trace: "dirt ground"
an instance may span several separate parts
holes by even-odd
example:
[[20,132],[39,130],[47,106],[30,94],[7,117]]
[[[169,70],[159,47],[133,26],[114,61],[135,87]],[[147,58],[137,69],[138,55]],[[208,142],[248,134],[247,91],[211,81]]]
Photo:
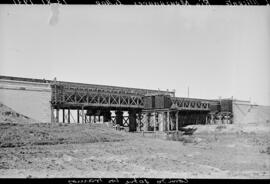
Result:
[[7,106],[0,104],[0,178],[24,178],[93,177],[110,178],[115,177],[119,178],[123,177],[128,178],[140,177],[165,178],[270,178],[270,125],[269,121],[263,123],[220,125],[191,125],[186,128],[197,129],[192,135],[178,135],[130,133],[114,130],[105,124],[69,124],[37,123],[29,118],[16,112]]
[[163,178],[270,178],[270,136],[269,131],[256,132],[252,131],[247,132],[240,130],[235,131],[231,133],[226,132],[227,126],[222,126],[212,125],[213,131],[204,132],[204,128],[197,127],[199,132],[191,136],[186,136],[180,141],[165,140],[151,135],[144,136],[140,133],[131,133],[121,132],[107,128],[103,125],[65,125],[31,124],[26,125],[10,124],[1,124],[0,177],[4,178],[9,177],[50,177],[100,177],[104,178],[109,177],[140,177]]

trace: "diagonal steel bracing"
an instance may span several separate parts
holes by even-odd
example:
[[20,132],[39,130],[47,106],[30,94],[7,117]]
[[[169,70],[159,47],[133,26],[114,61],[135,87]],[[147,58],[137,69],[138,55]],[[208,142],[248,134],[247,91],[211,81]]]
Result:
[[103,90],[99,90],[97,89],[95,90],[91,89],[68,86],[63,85],[59,83],[54,83],[56,84],[52,84],[52,104],[56,106],[81,105],[87,106],[104,107],[115,107],[119,108],[120,107],[131,108],[142,109],[144,104],[142,99],[143,95],[135,94],[129,94],[126,92],[122,92],[115,93],[117,92],[111,92],[112,91],[110,88],[110,92]]

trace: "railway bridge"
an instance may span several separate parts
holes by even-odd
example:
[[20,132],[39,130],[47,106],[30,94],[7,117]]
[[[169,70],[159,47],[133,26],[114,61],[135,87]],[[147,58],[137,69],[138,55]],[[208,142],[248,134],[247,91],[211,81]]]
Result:
[[[189,124],[205,124],[213,121],[214,114],[221,111],[221,100],[215,100],[177,97],[175,97],[175,91],[169,91],[122,87],[114,86],[89,84],[52,80],[25,78],[6,76],[0,76],[0,101],[2,101],[19,112],[43,122],[56,122],[69,123],[73,122],[80,123],[90,123],[103,121],[104,122],[110,121],[124,127],[129,127],[129,131],[136,131],[140,130],[149,131],[162,131],[179,130],[180,127]],[[232,109],[225,108],[225,111],[232,112]],[[46,113],[42,113],[45,109]],[[43,119],[39,118],[43,115]]]
[[[92,119],[95,123],[97,116],[100,122],[100,117],[103,117],[103,121],[112,121],[117,124],[121,126],[129,126],[131,131],[135,131],[138,123],[141,124],[141,114],[144,107],[144,103],[143,99],[146,94],[161,94],[170,96],[174,97],[175,93],[171,91],[165,91],[145,89],[131,88],[111,86],[88,84],[76,83],[60,81],[50,81],[52,92],[52,97],[51,102],[52,106],[52,122],[59,122],[59,111],[62,111],[62,122],[70,122],[70,110],[77,110],[77,123],[90,123]],[[124,111],[128,111],[128,116],[123,116]],[[115,111],[115,116],[111,116],[111,111]]]

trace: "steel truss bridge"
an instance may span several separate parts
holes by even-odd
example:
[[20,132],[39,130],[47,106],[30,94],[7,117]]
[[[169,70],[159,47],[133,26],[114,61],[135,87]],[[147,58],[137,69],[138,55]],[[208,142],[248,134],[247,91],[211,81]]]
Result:
[[167,91],[163,91],[144,89],[128,88],[111,86],[99,85],[85,84],[65,82],[51,82],[52,92],[52,98],[51,102],[54,108],[64,108],[68,107],[74,109],[84,106],[86,108],[108,108],[112,110],[118,110],[116,109],[126,110],[130,110],[135,109],[139,110],[144,108],[143,96],[147,94],[156,94],[156,93],[169,95],[174,97],[174,92]]
[[112,110],[133,110],[131,109],[140,110],[144,110],[144,105],[143,96],[151,94],[162,94],[171,96],[172,108],[175,108],[179,110],[204,111],[210,111],[210,104],[217,101],[201,99],[187,98],[174,97],[176,93],[169,91],[151,90],[147,89],[125,88],[121,87],[109,86],[86,84],[84,84],[65,82],[51,82],[52,92],[52,98],[51,103],[54,108],[68,108],[75,109],[79,108],[83,106],[86,108],[108,108]]
[[[163,119],[167,119],[168,130],[172,130],[173,125],[175,129],[179,127],[177,122],[174,126],[172,121],[179,122],[179,126],[183,118],[183,125],[186,121],[185,119],[192,119],[189,117],[197,117],[196,122],[206,118],[209,113],[214,111],[211,106],[217,106],[220,101],[215,100],[175,97],[175,91],[166,91],[146,89],[132,88],[114,86],[90,84],[78,83],[62,81],[39,79],[20,78],[16,77],[0,76],[1,79],[33,82],[38,83],[49,83],[51,87],[51,98],[52,122],[59,122],[59,111],[62,110],[62,122],[70,122],[71,117],[73,118],[70,110],[77,110],[77,123],[90,123],[93,116],[95,121],[96,116],[103,116],[105,121],[110,120],[123,126],[128,126],[132,131],[136,131],[136,127],[139,121],[139,126],[142,127],[141,120],[146,118],[149,124],[150,121],[149,116],[156,117],[162,114]],[[145,104],[144,97],[149,96],[154,96],[159,95],[169,96],[170,102],[170,106],[162,109],[146,109]],[[128,116],[123,116],[123,111],[128,111]],[[111,116],[111,111],[115,111],[115,116]]]

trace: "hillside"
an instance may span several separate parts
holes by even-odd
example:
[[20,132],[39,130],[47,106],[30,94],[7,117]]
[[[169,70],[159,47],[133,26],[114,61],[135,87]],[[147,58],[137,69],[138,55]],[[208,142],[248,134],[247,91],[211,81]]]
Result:
[[26,124],[33,123],[37,123],[39,122],[26,116],[19,113],[18,113],[9,107],[5,105],[0,102],[0,123],[17,123],[21,124],[28,123]]

